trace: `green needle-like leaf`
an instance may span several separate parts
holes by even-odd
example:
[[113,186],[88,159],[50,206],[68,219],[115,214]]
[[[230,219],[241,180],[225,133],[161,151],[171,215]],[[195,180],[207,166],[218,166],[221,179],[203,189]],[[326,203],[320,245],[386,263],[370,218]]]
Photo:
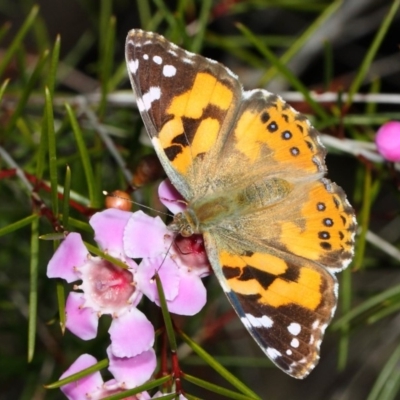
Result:
[[398,369],[398,365],[400,360],[400,346],[398,346],[391,355],[390,357],[381,371],[377,379],[374,384],[374,385],[367,398],[367,400],[377,400],[381,399],[383,400],[388,398],[379,396],[390,379],[395,369]]
[[8,47],[0,60],[0,77],[2,77],[4,73],[6,68],[17,51],[19,50],[23,40],[27,33],[31,27],[39,11],[39,7],[35,5],[29,14],[21,27],[17,33],[14,39]]
[[396,285],[376,295],[369,298],[365,301],[341,317],[335,322],[331,325],[331,329],[334,330],[340,329],[343,325],[348,323],[370,310],[379,305],[384,303],[392,298],[400,295],[400,285]]
[[62,211],[63,225],[64,229],[69,230],[68,228],[69,218],[69,206],[71,179],[71,170],[68,165],[66,168],[65,181],[64,180],[63,198]]
[[38,276],[39,254],[39,239],[38,235],[39,225],[39,219],[33,219],[31,227],[31,245],[30,268],[30,280],[29,303],[29,311],[28,334],[28,362],[31,362],[33,358],[35,350],[36,328],[37,324],[38,286]]
[[59,321],[62,334],[66,333],[65,332],[66,324],[66,319],[65,304],[66,300],[65,295],[65,290],[64,285],[62,280],[58,279],[57,278],[56,285],[57,300],[58,306],[58,310],[60,322]]
[[10,80],[8,79],[6,79],[3,83],[0,88],[0,103],[2,99],[5,91],[7,87]]
[[369,70],[375,56],[398,10],[400,5],[400,0],[394,0],[392,4],[388,13],[381,24],[370,47],[369,48],[367,54],[362,62],[358,72],[350,87],[348,94],[348,98],[346,102],[346,106],[349,107],[352,103],[354,94],[358,92],[365,77]]
[[282,61],[279,60],[267,46],[266,44],[259,41],[257,37],[247,28],[241,24],[236,24],[238,28],[243,34],[260,52],[264,56],[274,65],[277,67],[282,74],[291,84],[294,88],[301,92],[306,100],[310,105],[313,109],[316,114],[323,119],[328,118],[328,115],[322,107],[313,99],[308,90],[291,72]]
[[29,225],[33,223],[33,221],[37,220],[39,217],[37,214],[33,214],[29,216],[18,221],[8,225],[2,228],[0,228],[0,237],[9,234],[18,230],[25,226]]
[[82,378],[107,367],[108,367],[109,363],[107,359],[98,362],[94,365],[83,370],[77,373],[71,375],[63,379],[53,383],[44,386],[48,389],[55,389],[60,387],[66,384],[74,382]]
[[[344,0],[338,0],[331,2],[321,14],[321,15],[312,22],[307,28],[293,43],[283,55],[279,57],[280,62],[285,65],[292,59],[294,55],[298,53],[304,46],[313,36],[317,30],[321,28],[332,15],[339,10]],[[262,86],[273,79],[280,71],[275,65],[268,69],[261,79],[260,82]]]
[[203,42],[204,42],[205,30],[209,21],[211,7],[213,3],[212,0],[205,0],[201,2],[201,8],[199,17],[198,21],[199,25],[199,29],[196,35],[191,42],[190,50],[196,53],[200,53]]
[[27,83],[24,87],[20,97],[16,108],[9,121],[5,129],[6,133],[9,133],[14,127],[18,119],[22,114],[27,103],[28,99],[38,80],[49,55],[49,51],[45,51],[40,57],[38,61],[32,74]]
[[259,397],[254,397],[237,393],[206,381],[193,376],[187,374],[183,374],[183,379],[196,385],[204,388],[210,391],[230,399],[239,400],[250,400],[259,399]]
[[48,76],[47,85],[52,97],[54,94],[54,89],[56,80],[57,70],[59,59],[60,50],[61,44],[61,40],[60,35],[57,35],[52,52],[50,66]]
[[50,91],[46,86],[45,91],[45,110],[47,132],[48,144],[49,165],[50,177],[51,190],[52,202],[52,210],[55,217],[58,217],[59,208],[58,207],[58,184],[57,163],[56,146],[56,142],[54,126],[54,121],[53,108],[52,97]]
[[170,345],[171,351],[176,353],[177,349],[177,345],[171,317],[169,313],[164,293],[161,281],[157,272],[154,278],[156,280],[157,288],[159,296],[160,304],[164,320],[166,331]]
[[104,48],[102,52],[103,56],[101,60],[101,74],[100,78],[101,84],[101,97],[99,105],[99,118],[102,119],[104,118],[107,104],[107,97],[109,90],[109,82],[113,67],[114,54],[115,36],[115,30],[116,20],[114,16],[111,16],[105,31],[106,32],[104,40],[105,39]]
[[179,331],[179,334],[182,338],[199,357],[200,357],[209,365],[223,377],[232,385],[241,392],[246,395],[250,396],[252,399],[261,400],[253,391],[246,386],[238,379],[224,367],[218,362],[209,354],[196,343],[192,340],[185,334],[181,331]]
[[82,133],[75,115],[72,109],[69,104],[65,104],[67,112],[74,134],[75,138],[78,148],[83,166],[85,174],[91,205],[94,208],[98,207],[96,199],[96,195],[95,181],[92,167],[88,153],[87,146],[82,135]]

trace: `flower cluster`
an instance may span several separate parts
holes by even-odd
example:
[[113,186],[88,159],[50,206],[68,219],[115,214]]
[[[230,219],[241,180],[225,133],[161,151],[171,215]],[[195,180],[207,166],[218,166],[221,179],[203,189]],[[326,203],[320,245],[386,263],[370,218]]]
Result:
[[[51,278],[64,278],[68,283],[81,281],[68,296],[66,304],[66,328],[81,339],[88,340],[96,336],[99,318],[104,314],[111,315],[112,321],[109,330],[111,344],[108,348],[109,368],[115,379],[104,383],[98,372],[76,382],[63,386],[62,390],[69,399],[73,400],[88,396],[95,399],[143,384],[152,376],[157,364],[154,349],[154,327],[148,319],[137,307],[143,295],[160,306],[159,297],[154,277],[157,272],[162,284],[168,308],[170,312],[182,315],[193,315],[199,312],[206,302],[206,291],[201,278],[209,274],[209,265],[201,237],[194,236],[190,238],[175,237],[159,217],[153,218],[140,211],[133,213],[116,209],[107,209],[92,216],[90,222],[95,234],[95,240],[103,252],[124,263],[124,268],[100,257],[90,255],[79,233],[71,233],[64,239],[48,264],[47,275]],[[169,182],[163,182],[159,188],[160,198],[172,212],[180,211],[184,206],[176,192]],[[63,378],[95,364],[96,360],[91,355],[85,354],[78,358],[68,371],[63,374]],[[133,259],[143,259],[138,265]],[[146,399],[147,394],[142,394],[141,399]]]

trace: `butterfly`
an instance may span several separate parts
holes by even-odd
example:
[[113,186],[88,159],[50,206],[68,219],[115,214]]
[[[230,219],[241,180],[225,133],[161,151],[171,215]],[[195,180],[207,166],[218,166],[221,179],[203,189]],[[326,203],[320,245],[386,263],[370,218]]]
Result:
[[318,362],[320,345],[326,328],[333,316],[337,304],[338,284],[334,274],[348,266],[353,255],[356,226],[355,214],[342,189],[326,178],[325,151],[318,133],[305,116],[301,115],[278,96],[262,89],[244,91],[236,75],[220,63],[183,49],[155,33],[134,29],[129,32],[126,41],[126,58],[128,71],[140,113],[155,150],[168,177],[187,203],[186,211],[176,214],[169,228],[183,235],[202,234],[210,263],[226,295],[244,325],[267,356],[283,371],[295,378],[305,378]]

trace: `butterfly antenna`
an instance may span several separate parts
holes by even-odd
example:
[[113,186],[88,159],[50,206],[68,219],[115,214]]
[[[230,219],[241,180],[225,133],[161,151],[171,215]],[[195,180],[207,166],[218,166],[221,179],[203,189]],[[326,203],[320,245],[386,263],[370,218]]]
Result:
[[104,190],[102,193],[103,193],[103,195],[112,197],[127,201],[140,207],[143,208],[150,210],[159,214],[161,214],[167,216],[171,216],[171,214],[169,213],[163,212],[159,210],[153,208],[134,201],[132,199],[120,196],[114,193],[110,193]]
[[170,253],[170,251],[172,247],[175,242],[175,240],[177,236],[177,234],[175,234],[169,246],[168,247],[166,252],[161,263],[156,271],[157,274],[159,272],[167,257]]

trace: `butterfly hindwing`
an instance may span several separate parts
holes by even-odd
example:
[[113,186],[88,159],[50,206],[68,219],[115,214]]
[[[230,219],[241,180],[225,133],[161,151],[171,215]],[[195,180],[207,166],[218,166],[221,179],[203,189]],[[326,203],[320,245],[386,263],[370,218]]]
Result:
[[319,360],[319,350],[325,329],[332,318],[337,303],[337,283],[335,277],[315,264],[299,257],[283,255],[278,252],[274,255],[260,252],[254,253],[244,250],[231,249],[221,249],[213,236],[205,234],[206,247],[211,256],[210,260],[224,290],[244,325],[262,349],[274,363],[288,374],[297,378],[305,378]]

